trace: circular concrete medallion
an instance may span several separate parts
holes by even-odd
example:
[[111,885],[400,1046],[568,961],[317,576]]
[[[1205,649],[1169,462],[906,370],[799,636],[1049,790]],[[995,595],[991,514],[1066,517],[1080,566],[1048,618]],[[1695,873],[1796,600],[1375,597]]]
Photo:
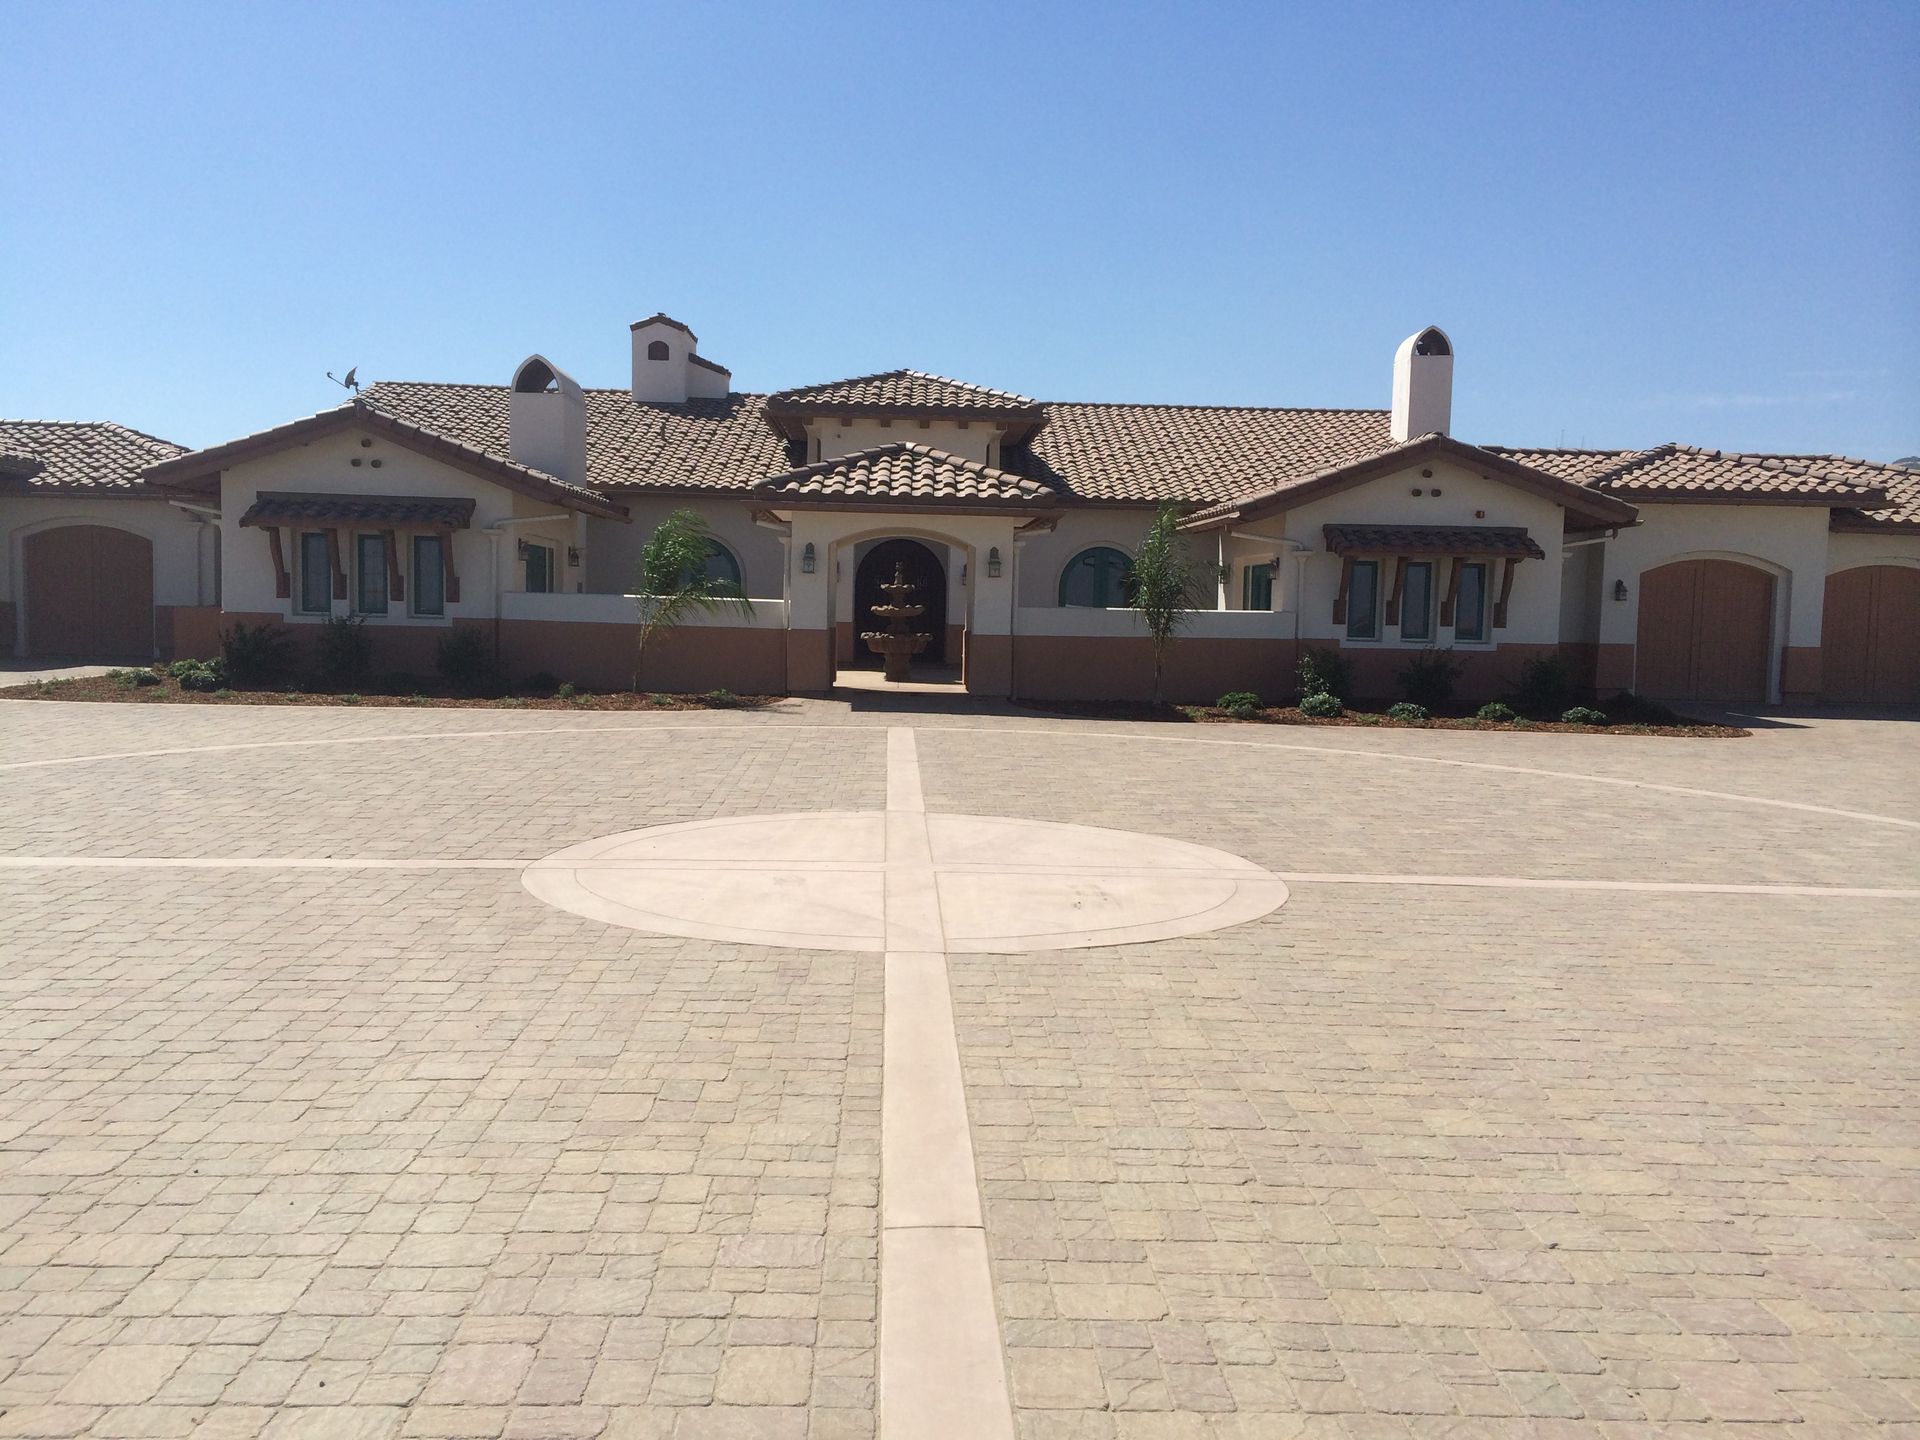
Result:
[[569,847],[526,867],[522,882],[531,893],[554,906],[593,919],[653,933],[771,946],[872,952],[930,948],[930,925],[948,952],[1012,953],[1150,941],[1216,930],[1269,914],[1289,898],[1284,882],[1255,864],[1225,851],[1150,835],[1031,820],[946,814],[837,812],[731,818],[641,829]]

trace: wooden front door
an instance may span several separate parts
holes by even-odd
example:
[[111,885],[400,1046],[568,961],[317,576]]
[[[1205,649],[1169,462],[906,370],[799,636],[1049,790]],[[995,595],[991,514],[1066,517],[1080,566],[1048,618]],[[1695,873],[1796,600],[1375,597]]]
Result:
[[909,623],[909,632],[930,634],[930,642],[916,659],[918,664],[945,664],[947,586],[944,565],[932,549],[918,541],[901,537],[876,543],[860,561],[856,574],[854,600],[854,665],[878,668],[882,662],[859,637],[865,632],[886,629],[886,623],[872,615],[872,606],[886,604],[888,598],[879,586],[892,580],[897,565],[904,565],[906,579],[918,587],[906,601],[925,607],[924,614]]
[[26,537],[23,546],[27,646],[30,655],[98,662],[150,662],[155,656],[151,542],[140,536],[104,526],[72,525],[41,531]]
[[1657,699],[1753,703],[1766,701],[1772,633],[1773,577],[1754,567],[1727,560],[1701,559],[1677,562],[1642,573],[1636,649],[1636,691]]
[[1826,581],[1822,636],[1823,696],[1837,702],[1920,703],[1920,569],[1889,565],[1861,566],[1830,575]]

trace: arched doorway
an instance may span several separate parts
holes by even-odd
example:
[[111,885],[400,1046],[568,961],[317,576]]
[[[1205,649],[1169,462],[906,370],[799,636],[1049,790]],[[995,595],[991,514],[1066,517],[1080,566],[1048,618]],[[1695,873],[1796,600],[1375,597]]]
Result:
[[1920,568],[1876,563],[1830,574],[1826,580],[1822,641],[1824,694],[1828,700],[1856,702],[1920,703]]
[[25,571],[24,597],[28,654],[37,657],[57,657],[99,662],[150,662],[154,656],[154,610],[151,542],[138,534],[105,526],[74,523],[40,531],[26,537],[21,548]]
[[908,601],[925,607],[925,613],[910,626],[915,633],[927,633],[932,637],[917,662],[930,665],[946,664],[947,581],[944,564],[933,549],[919,541],[901,537],[875,543],[857,565],[854,589],[854,666],[877,668],[883,663],[858,637],[865,632],[886,629],[885,623],[872,615],[873,606],[888,603],[881,586],[893,578],[897,566],[903,566],[906,580],[918,587]]
[[1755,703],[1767,700],[1774,604],[1774,577],[1755,567],[1726,559],[1702,558],[1669,563],[1641,574],[1637,636],[1637,692],[1657,699]]

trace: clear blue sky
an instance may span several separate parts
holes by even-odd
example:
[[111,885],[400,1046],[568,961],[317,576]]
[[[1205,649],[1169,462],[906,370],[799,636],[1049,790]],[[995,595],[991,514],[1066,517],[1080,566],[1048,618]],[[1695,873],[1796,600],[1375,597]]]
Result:
[[189,443],[211,443],[337,402],[325,375],[502,382],[536,348],[592,386],[625,382],[628,322],[660,308],[690,323],[743,389],[768,389],[905,364],[1050,398],[1383,406],[1395,343],[1427,322],[1446,326],[1457,344],[1455,432],[1485,442],[1635,445],[1673,439],[1737,448],[1847,452],[1885,460],[1920,449],[1920,4],[1387,5],[791,4],[203,4],[11,4],[4,13],[8,90],[0,164],[0,415],[121,420]]

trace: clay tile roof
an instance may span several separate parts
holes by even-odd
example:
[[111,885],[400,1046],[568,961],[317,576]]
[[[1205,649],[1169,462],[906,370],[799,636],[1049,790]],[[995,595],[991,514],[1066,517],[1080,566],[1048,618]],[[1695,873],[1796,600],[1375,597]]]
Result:
[[1641,452],[1632,450],[1547,448],[1541,449],[1489,445],[1482,448],[1518,463],[1557,477],[1583,484],[1593,483]]
[[635,330],[651,324],[659,323],[681,331],[697,342],[697,337],[686,324],[675,319],[662,312],[657,312],[651,316],[631,324],[629,330]]
[[774,411],[829,410],[984,414],[1000,412],[1037,412],[1039,404],[1029,397],[908,369],[899,369],[777,392],[768,397],[768,407]]
[[1269,490],[1349,461],[1367,458],[1392,447],[1386,410],[1296,409],[1130,404],[1048,403],[1046,425],[1025,447],[1009,447],[1002,463],[1084,500],[1148,503],[1167,501],[1207,504]]
[[1386,525],[1329,525],[1322,526],[1328,552],[1335,554],[1387,552],[1410,554],[1476,555],[1544,558],[1544,552],[1523,527]]
[[422,526],[447,529],[469,528],[476,504],[471,498],[355,495],[312,492],[262,492],[238,522],[243,527],[327,522],[395,526]]
[[1683,500],[1697,496],[1780,502],[1827,503],[1884,499],[1884,485],[1861,475],[1842,474],[1830,457],[1730,453],[1669,443],[1633,455],[1591,482],[1611,493],[1650,500]]
[[139,494],[147,492],[140,473],[149,465],[183,454],[187,448],[112,422],[0,421],[0,486],[13,493],[76,491]]
[[914,505],[1045,506],[1058,503],[1058,495],[1042,483],[924,445],[898,442],[800,467],[761,481],[753,493],[771,503],[820,502],[910,503]]

